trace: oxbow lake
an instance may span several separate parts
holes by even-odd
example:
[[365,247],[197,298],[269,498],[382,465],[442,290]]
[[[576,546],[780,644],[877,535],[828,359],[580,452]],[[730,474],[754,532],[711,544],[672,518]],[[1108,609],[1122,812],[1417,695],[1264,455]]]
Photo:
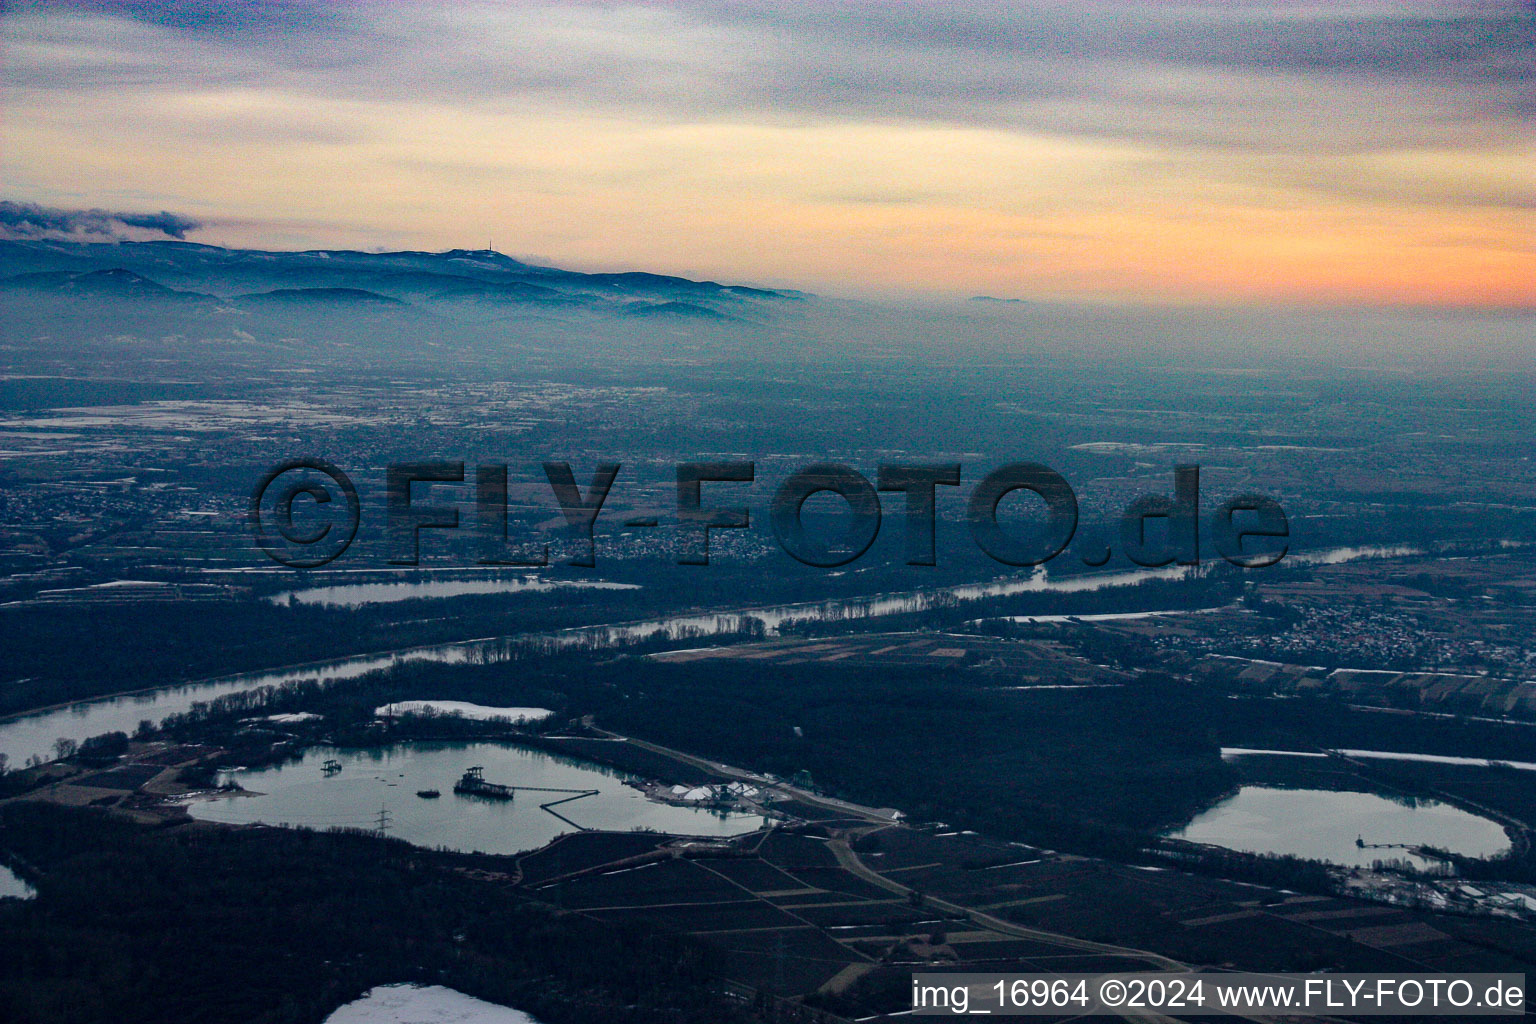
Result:
[[267,600],[272,603],[343,608],[358,608],[372,604],[390,603],[415,599],[523,593],[545,593],[560,589],[617,590],[639,590],[639,585],[605,581],[547,580],[533,575],[497,578],[400,581],[338,584],[289,591],[270,596]]

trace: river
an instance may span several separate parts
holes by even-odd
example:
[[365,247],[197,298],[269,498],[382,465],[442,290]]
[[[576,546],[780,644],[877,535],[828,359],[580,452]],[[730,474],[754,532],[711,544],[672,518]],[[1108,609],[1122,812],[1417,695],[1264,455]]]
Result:
[[168,716],[189,711],[193,704],[231,693],[294,682],[348,679],[413,662],[454,664],[496,662],[530,648],[554,651],[578,647],[599,648],[620,646],[660,635],[677,640],[738,633],[752,620],[761,621],[770,636],[787,622],[801,620],[857,620],[925,610],[952,600],[971,601],[1023,593],[1075,593],[1183,576],[1188,569],[1170,567],[1075,576],[1053,580],[1041,569],[1024,578],[859,598],[755,607],[719,612],[688,613],[621,623],[582,626],[544,633],[511,635],[408,648],[164,687],[131,694],[97,699],[0,721],[0,749],[17,767],[33,756],[51,760],[57,738],[79,740],[117,730],[131,734],[142,720],[157,723]]
[[[955,601],[973,601],[1029,593],[1078,593],[1183,577],[1199,569],[1173,566],[1052,578],[1043,567],[1019,578],[865,597],[750,607],[718,612],[695,612],[621,623],[591,625],[538,634],[518,634],[415,647],[163,687],[128,695],[102,698],[0,721],[0,750],[17,767],[33,756],[51,760],[56,739],[80,740],[111,731],[133,732],[143,719],[156,723],[170,715],[185,712],[195,703],[231,693],[300,681],[347,679],[408,663],[427,661],[448,664],[501,661],[530,648],[553,651],[578,647],[599,648],[620,646],[660,635],[673,641],[738,633],[754,619],[772,636],[787,622],[861,620],[926,610]],[[1353,548],[1313,553],[1308,558],[1327,564],[1359,557],[1385,557],[1392,549]]]

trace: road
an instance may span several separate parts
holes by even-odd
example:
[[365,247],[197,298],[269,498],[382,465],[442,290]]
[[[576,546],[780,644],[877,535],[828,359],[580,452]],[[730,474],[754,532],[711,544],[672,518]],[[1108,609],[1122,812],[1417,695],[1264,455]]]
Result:
[[[963,917],[979,927],[999,934],[1051,944],[1075,952],[1119,957],[1145,964],[1149,970],[1188,972],[1197,968],[1152,951],[1113,945],[1016,924],[987,913],[924,894],[925,905]],[[732,766],[656,744],[598,729],[593,730],[608,738],[625,741],[652,752],[731,779],[746,782],[805,803],[885,827],[902,827],[880,810],[821,795]],[[831,839],[828,844],[840,866],[858,878],[894,894],[910,898],[912,889],[867,867],[844,839]],[[1115,1016],[1142,1024],[1177,1024],[1178,1019],[1148,1011],[1142,1012],[1120,1009]],[[1276,1024],[1277,1018],[1230,1011],[1225,1018],[1245,1020],[1255,1024]],[[1328,1024],[1333,1018],[1318,1018],[1318,1024]]]
[[[924,904],[951,913],[963,916],[982,928],[1011,936],[1039,941],[1080,952],[1117,956],[1143,962],[1157,970],[1176,971],[1192,971],[1190,966],[1154,952],[1096,942],[1015,924],[981,911],[924,894]],[[910,896],[913,890],[872,870],[865,865],[844,839],[831,840],[829,845],[840,866],[861,879],[899,895]]]

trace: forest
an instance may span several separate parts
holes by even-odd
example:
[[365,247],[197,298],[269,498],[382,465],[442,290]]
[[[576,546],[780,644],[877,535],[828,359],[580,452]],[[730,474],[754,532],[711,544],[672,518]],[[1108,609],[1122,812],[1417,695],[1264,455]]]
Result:
[[94,810],[25,803],[0,808],[0,838],[14,856],[38,869],[39,899],[0,903],[0,1005],[11,1024],[132,1024],[232,1020],[277,1024],[319,1024],[331,1011],[375,985],[407,981],[442,984],[487,1000],[523,1009],[547,1024],[748,1024],[759,1019],[717,993],[712,953],[684,939],[549,910],[454,870],[460,859],[367,834],[274,829],[183,828],[151,831]]

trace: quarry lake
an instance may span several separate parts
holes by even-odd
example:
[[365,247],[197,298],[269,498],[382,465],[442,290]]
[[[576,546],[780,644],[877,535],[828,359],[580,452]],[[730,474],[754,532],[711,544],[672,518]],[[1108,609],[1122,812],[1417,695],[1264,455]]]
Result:
[[[723,837],[753,831],[765,824],[761,816],[657,803],[623,782],[629,777],[597,765],[508,744],[430,742],[361,749],[312,748],[299,760],[261,770],[224,772],[220,781],[236,781],[248,794],[197,799],[188,804],[193,817],[222,823],[288,825],[320,829],[338,826],[373,829],[385,811],[390,835],[423,846],[497,854],[517,853],[542,846],[561,833],[587,829],[618,831],[644,829],[689,836]],[[454,785],[471,766],[481,766],[486,783],[523,787],[510,801],[455,794]],[[541,806],[591,790],[597,791],[546,809]],[[439,791],[436,798],[420,798],[418,791]],[[328,760],[341,767],[326,772]]]
[[1510,848],[1509,838],[1500,824],[1449,805],[1429,800],[1400,801],[1366,792],[1281,788],[1245,785],[1235,794],[1204,811],[1171,837],[1244,852],[1294,856],[1349,867],[1370,867],[1377,861],[1403,860],[1423,869],[1438,863],[1411,852],[1412,847],[1429,846],[1472,857],[1493,857]]

